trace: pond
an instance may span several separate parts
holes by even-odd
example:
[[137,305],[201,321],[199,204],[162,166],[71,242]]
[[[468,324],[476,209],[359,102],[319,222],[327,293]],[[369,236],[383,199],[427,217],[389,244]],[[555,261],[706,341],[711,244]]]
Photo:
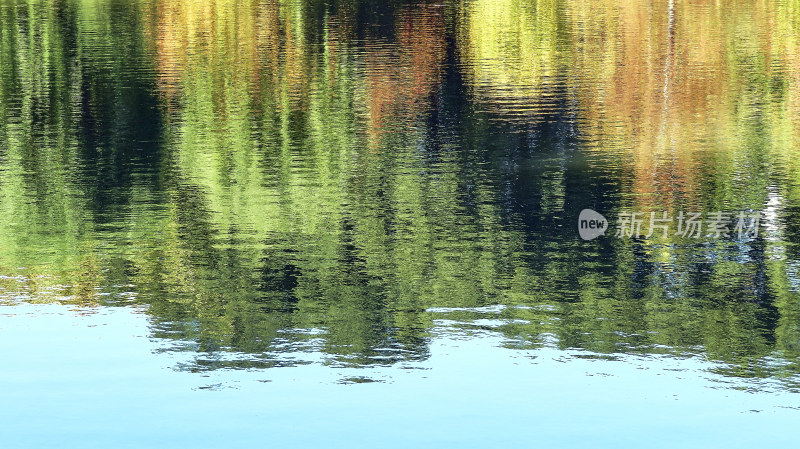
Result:
[[3,447],[218,447],[222,446],[335,447],[761,447],[796,444],[800,414],[800,2],[485,0],[367,2],[355,0],[5,0],[0,2],[0,439]]

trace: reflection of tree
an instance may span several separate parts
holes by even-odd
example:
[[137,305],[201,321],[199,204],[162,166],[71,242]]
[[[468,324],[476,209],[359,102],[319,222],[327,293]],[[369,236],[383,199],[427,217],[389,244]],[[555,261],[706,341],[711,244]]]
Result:
[[[571,4],[569,16],[586,31],[572,34],[571,44],[577,79],[584,81],[576,87],[581,115],[586,118],[585,136],[599,152],[632,159],[632,187],[644,207],[685,205],[712,207],[725,203],[737,208],[761,208],[771,166],[763,151],[783,152],[782,148],[764,148],[764,143],[783,139],[787,117],[775,105],[786,105],[787,98],[779,86],[788,84],[787,72],[775,68],[788,67],[797,52],[784,44],[791,35],[786,28],[771,25],[789,18],[789,13],[771,4],[758,4],[736,7],[727,2],[712,4],[677,1],[648,6],[643,2],[608,2],[598,5]],[[720,184],[731,178],[737,181],[730,189],[706,188],[707,184]],[[697,198],[711,191],[716,197]],[[753,120],[757,117],[771,117],[765,120]],[[604,36],[602,40],[587,36]]]
[[489,110],[499,114],[506,120],[512,120],[516,117],[535,121],[545,119],[547,114],[556,113],[559,106],[559,87],[563,85],[565,65],[563,40],[566,36],[562,17],[564,10],[559,1],[545,0],[530,2],[515,0],[481,0],[464,3],[464,11],[459,11],[464,21],[458,36],[461,40],[462,58],[471,81],[470,86],[478,102],[486,104]]
[[401,131],[410,122],[423,119],[422,115],[431,110],[430,102],[440,81],[445,48],[444,17],[440,8],[435,5],[423,5],[415,8],[406,8],[400,11],[395,25],[396,33],[394,42],[384,40],[379,37],[368,41],[365,58],[366,91],[369,118],[368,126],[371,147],[377,146],[381,134]]
[[[4,168],[0,173],[0,200],[3,210],[0,228],[4,242],[0,265],[7,269],[18,266],[30,267],[25,285],[16,287],[35,297],[69,296],[81,303],[96,303],[102,279],[95,243],[85,237],[94,230],[92,214],[100,221],[112,220],[119,210],[108,210],[113,205],[122,207],[127,202],[133,167],[151,159],[149,149],[131,148],[131,143],[154,142],[158,127],[147,120],[159,118],[140,70],[146,70],[142,49],[96,27],[120,18],[86,5],[77,5],[67,2],[32,2],[28,4],[3,5],[1,18],[3,32],[1,108],[3,112],[1,133]],[[139,24],[128,20],[117,24],[119,29],[135,34]],[[137,18],[137,11],[122,5],[121,13]],[[31,248],[46,249],[34,257]]]
[[[322,350],[330,363],[372,364],[427,357],[427,334],[439,312],[467,326],[486,313],[507,320],[499,329],[514,347],[537,346],[554,337],[557,345],[606,352],[703,352],[730,364],[730,375],[792,375],[798,373],[797,320],[798,164],[792,154],[798,143],[798,102],[796,5],[697,8],[692,2],[675,1],[671,27],[666,3],[649,10],[637,2],[592,7],[558,2],[473,2],[460,7],[324,6],[300,2],[212,1],[143,2],[106,9],[57,2],[41,8],[1,10],[3,33],[1,84],[0,271],[28,276],[0,280],[0,288],[41,298],[63,295],[80,304],[146,302],[156,335],[200,351],[231,353],[231,358],[201,357],[192,368],[267,366],[282,362],[283,351]],[[600,197],[605,210],[669,208],[691,205],[722,209],[761,208],[769,185],[778,201],[778,239],[693,245],[685,240],[580,242],[573,233],[571,210]],[[384,17],[383,27],[364,28],[358,17]],[[776,368],[763,362],[773,355],[784,356],[789,365]],[[509,306],[478,313],[474,309],[491,303]],[[515,133],[519,121],[530,122],[529,133]],[[465,84],[479,108],[463,101]]]

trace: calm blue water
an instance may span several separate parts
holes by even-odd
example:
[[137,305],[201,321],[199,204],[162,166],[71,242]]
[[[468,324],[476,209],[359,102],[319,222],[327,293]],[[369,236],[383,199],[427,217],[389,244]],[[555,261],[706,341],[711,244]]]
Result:
[[[523,444],[557,447],[745,447],[792,444],[800,405],[796,394],[785,392],[777,382],[732,380],[708,373],[718,365],[695,353],[681,357],[650,355],[607,357],[586,351],[564,351],[550,347],[527,351],[500,348],[504,338],[489,330],[462,331],[443,324],[434,328],[429,360],[370,369],[330,367],[321,363],[271,370],[216,370],[201,374],[175,369],[192,358],[165,351],[165,344],[150,336],[147,311],[127,308],[80,312],[60,305],[22,305],[4,309],[0,324],[0,349],[3,355],[2,436],[5,447],[216,447],[233,445],[291,447],[494,447]],[[316,350],[296,353],[297,360],[324,362],[326,355]]]

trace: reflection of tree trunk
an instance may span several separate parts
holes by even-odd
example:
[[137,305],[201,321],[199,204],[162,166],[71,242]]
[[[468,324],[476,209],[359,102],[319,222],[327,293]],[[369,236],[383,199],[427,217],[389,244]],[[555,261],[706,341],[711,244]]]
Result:
[[675,33],[674,0],[670,0],[669,3],[668,36],[668,45],[665,59],[664,74],[663,101],[663,132],[667,132],[667,120],[670,101],[670,73],[672,69],[674,56],[674,43]]
[[673,69],[675,30],[675,21],[674,0],[669,0],[668,13],[668,31],[667,50],[665,58],[664,73],[663,102],[663,117],[661,129],[661,139],[664,145],[663,149],[667,151],[670,156],[669,163],[670,164],[669,173],[676,173],[676,151],[672,134],[669,128],[669,110],[671,102],[670,99],[671,94],[670,89],[671,78],[670,74]]

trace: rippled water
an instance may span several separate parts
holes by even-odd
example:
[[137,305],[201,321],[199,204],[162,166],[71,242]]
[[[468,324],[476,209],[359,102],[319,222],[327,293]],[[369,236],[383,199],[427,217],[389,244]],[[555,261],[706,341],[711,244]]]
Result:
[[[537,434],[555,446],[660,444],[705,447],[722,442],[764,444],[767,436],[796,442],[800,381],[800,3],[792,0],[770,2],[489,0],[417,2],[247,0],[23,1],[0,1],[0,391],[11,441],[47,445],[72,437],[105,445],[128,441],[195,447],[251,440],[259,427],[286,444],[361,436],[351,444],[460,445],[517,444]],[[759,214],[761,228],[754,236],[616,238],[613,230],[590,242],[578,237],[578,214],[589,207],[614,222],[627,211],[677,214],[687,211]],[[112,416],[149,429],[144,440],[116,421]],[[216,430],[212,439],[192,434],[190,422]],[[98,423],[98,440],[87,440],[86,420]],[[214,409],[238,419],[237,424],[212,418]],[[308,415],[315,409],[353,422]],[[732,428],[726,435],[708,429],[714,424]],[[676,427],[691,436],[666,435]]]

